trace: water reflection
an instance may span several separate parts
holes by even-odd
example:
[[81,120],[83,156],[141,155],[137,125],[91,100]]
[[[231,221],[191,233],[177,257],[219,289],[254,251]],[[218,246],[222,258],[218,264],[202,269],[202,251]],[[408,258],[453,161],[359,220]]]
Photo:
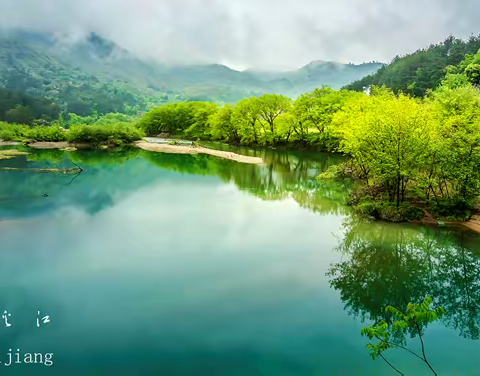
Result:
[[[25,340],[62,352],[64,365],[78,365],[77,374],[87,374],[106,366],[120,374],[149,374],[149,363],[157,373],[177,366],[175,374],[210,374],[217,366],[221,374],[255,374],[260,368],[265,375],[294,375],[334,374],[342,364],[344,374],[384,375],[383,369],[368,359],[357,323],[341,310],[368,321],[383,319],[386,304],[403,310],[407,303],[430,295],[448,311],[443,323],[465,338],[479,339],[479,274],[480,242],[470,233],[405,225],[366,222],[352,216],[344,205],[350,189],[349,182],[318,182],[313,177],[340,159],[336,156],[251,150],[239,151],[263,156],[267,163],[263,166],[248,165],[203,155],[162,154],[132,149],[103,152],[38,151],[0,164],[27,167],[71,167],[74,161],[86,170],[70,185],[71,175],[0,171],[0,219],[39,217],[38,221],[21,221],[10,228],[2,226],[1,274],[5,281],[0,292],[5,308],[23,315],[16,319],[25,322],[0,341],[0,349]],[[428,348],[446,370],[473,370],[460,358],[449,359],[442,341],[449,341],[466,359],[476,352],[478,344],[457,337],[455,332],[440,328]],[[37,309],[48,310],[59,324],[58,331],[42,337],[30,323]],[[100,354],[92,363],[79,361],[82,352]],[[412,363],[409,374],[414,374],[422,365]],[[251,196],[266,200],[289,199],[284,202],[264,202]],[[57,368],[58,374],[67,374],[64,368]],[[323,276],[332,262],[327,279]]]
[[480,247],[477,236],[469,232],[404,225],[400,226],[386,223],[366,223],[352,217],[345,221],[345,235],[336,249],[344,255],[344,260],[332,265],[327,275],[333,288],[339,291],[347,312],[364,320],[376,321],[389,319],[383,310],[386,306],[391,305],[405,311],[408,302],[418,302],[427,295],[433,296],[434,304],[445,307],[446,315],[443,320],[446,326],[456,329],[462,337],[479,340],[480,316]]
[[[132,191],[162,178],[162,171],[171,171],[196,175],[219,177],[222,181],[234,183],[241,190],[265,200],[278,200],[291,197],[302,206],[316,212],[342,214],[347,212],[344,203],[348,194],[349,186],[348,182],[339,182],[319,183],[314,178],[331,165],[339,162],[342,157],[325,154],[304,154],[268,151],[254,151],[254,155],[261,155],[267,163],[261,166],[244,164],[204,155],[185,155],[154,153],[136,149],[125,149],[114,151],[65,152],[58,150],[38,150],[27,156],[21,156],[12,160],[0,161],[1,164],[19,168],[42,167],[71,168],[73,162],[86,168],[81,176],[71,184],[72,177],[54,173],[46,174],[34,173],[27,171],[0,171],[0,217],[25,216],[34,215],[40,212],[51,210],[67,200],[86,207],[89,212],[94,213],[113,204],[113,198],[119,190]],[[96,186],[91,186],[86,199],[85,194],[85,185],[90,181],[95,181]]]
[[15,167],[62,166],[69,167],[73,161],[84,167],[86,171],[70,186],[71,177],[58,174],[42,174],[25,171],[2,172],[0,188],[0,215],[4,217],[28,217],[56,209],[64,205],[77,205],[91,215],[113,206],[117,198],[161,179],[171,179],[166,172],[218,177],[225,182],[235,184],[238,189],[265,200],[279,200],[289,197],[294,199],[300,206],[322,214],[345,215],[344,233],[336,250],[344,255],[344,260],[332,266],[328,273],[331,286],[340,292],[346,311],[367,321],[386,320],[384,309],[388,304],[404,310],[409,302],[417,302],[427,295],[434,297],[435,303],[444,307],[447,313],[444,319],[446,325],[457,330],[466,338],[476,339],[480,338],[480,248],[477,237],[469,233],[452,230],[382,223],[369,223],[350,215],[345,203],[350,189],[350,182],[318,182],[314,177],[331,165],[340,161],[339,157],[321,154],[313,155],[270,151],[238,150],[234,151],[263,157],[266,162],[263,166],[243,164],[204,155],[182,155],[147,152],[138,148],[105,152],[82,152],[68,153],[57,150],[43,150],[0,163]]

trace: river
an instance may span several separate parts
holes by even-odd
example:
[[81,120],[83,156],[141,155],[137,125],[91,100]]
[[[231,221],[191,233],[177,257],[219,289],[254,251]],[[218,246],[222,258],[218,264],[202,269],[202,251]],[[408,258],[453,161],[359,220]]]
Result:
[[[426,328],[424,338],[427,356],[439,375],[480,375],[480,236],[467,230],[365,221],[353,215],[346,205],[350,182],[317,182],[315,176],[332,164],[340,162],[342,157],[324,154],[280,152],[232,148],[239,153],[265,157],[265,166],[248,165],[204,155],[160,154],[137,149],[109,152],[32,151],[30,155],[0,161],[0,166],[72,168],[71,160],[85,168],[81,175],[0,170],[0,310],[8,314],[0,322],[0,364],[2,374],[23,375],[202,375],[209,376],[395,375],[382,360],[371,360],[365,346],[368,340],[360,335],[361,328],[384,317],[384,308],[389,304],[401,309],[429,294],[447,312],[442,319]],[[427,366],[403,350],[388,350],[384,356],[407,375],[431,375]],[[54,365],[19,363],[6,367],[8,349],[25,353],[53,353]],[[419,351],[418,339],[406,339],[408,346]]]

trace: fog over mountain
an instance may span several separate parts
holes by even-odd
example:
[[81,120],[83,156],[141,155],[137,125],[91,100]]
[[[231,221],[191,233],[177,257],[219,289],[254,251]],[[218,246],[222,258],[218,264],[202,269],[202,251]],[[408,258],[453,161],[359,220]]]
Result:
[[[166,65],[149,58],[139,57],[116,43],[92,32],[81,39],[79,34],[53,33],[36,33],[8,30],[0,33],[0,86],[25,92],[38,97],[52,97],[64,102],[66,94],[71,102],[80,95],[78,88],[83,87],[90,91],[92,83],[97,86],[109,82],[115,98],[121,95],[110,84],[121,85],[129,90],[134,90],[133,94],[150,97],[154,94],[162,100],[182,100],[187,99],[225,102],[232,103],[249,96],[255,96],[265,93],[280,93],[293,97],[323,85],[327,85],[337,89],[376,71],[383,66],[379,63],[351,64],[342,64],[337,62],[315,61],[299,69],[286,72],[271,71],[267,72],[251,70],[237,71],[220,64],[194,64]],[[88,113],[89,109],[76,109],[77,112]],[[96,100],[104,95],[99,93]]]
[[444,39],[451,33],[460,38],[480,33],[480,25],[477,21],[480,6],[476,0],[449,1],[445,0],[405,0],[401,2],[390,0],[279,0],[274,2],[267,0],[138,0],[134,2],[129,0],[0,0],[0,27],[4,29],[26,28],[33,32],[55,32],[59,35],[84,36],[94,32],[115,42],[135,54],[172,64],[197,64],[220,63],[239,70],[248,68],[275,70],[292,70],[317,60],[360,63],[370,61],[389,62],[395,55],[407,53]]

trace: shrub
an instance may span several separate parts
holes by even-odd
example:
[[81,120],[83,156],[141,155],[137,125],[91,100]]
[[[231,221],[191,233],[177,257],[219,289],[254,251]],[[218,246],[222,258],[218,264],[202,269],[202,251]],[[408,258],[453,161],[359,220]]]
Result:
[[55,126],[37,126],[32,128],[27,131],[27,138],[38,141],[47,142],[52,142],[65,141],[66,137],[65,133],[61,127]]
[[469,220],[472,214],[473,203],[468,200],[461,198],[460,198],[450,200],[446,199],[442,199],[437,202],[432,202],[430,206],[430,211],[435,215],[441,216],[448,220],[452,220],[465,221]]
[[375,201],[369,197],[363,197],[355,207],[355,210],[362,215],[368,216],[392,222],[402,222],[412,220],[417,220],[422,218],[423,214],[421,210],[408,203],[403,203],[398,206],[395,203],[382,201]]
[[321,180],[342,179],[346,178],[347,177],[346,170],[346,166],[345,162],[340,164],[332,165],[326,170],[317,177],[317,179]]
[[143,137],[143,133],[141,130],[130,124],[115,124],[113,125],[105,125],[101,126],[95,125],[80,125],[72,126],[67,134],[67,140],[76,143],[87,143],[96,145],[103,144],[108,144],[119,145],[139,140]]
[[0,122],[0,140],[9,141],[19,141],[26,137],[28,137],[28,133],[30,129],[27,125],[11,124]]

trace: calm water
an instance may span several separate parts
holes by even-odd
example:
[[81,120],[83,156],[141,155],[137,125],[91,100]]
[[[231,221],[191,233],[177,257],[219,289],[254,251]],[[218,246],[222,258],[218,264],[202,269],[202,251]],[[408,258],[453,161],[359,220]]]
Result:
[[[371,361],[359,329],[383,317],[386,304],[404,308],[409,301],[417,301],[429,293],[448,312],[443,320],[426,328],[425,337],[427,356],[440,375],[480,375],[480,237],[468,231],[365,222],[352,216],[345,204],[349,183],[317,183],[313,177],[340,158],[329,155],[268,152],[266,166],[250,166],[206,156],[157,154],[136,150],[113,153],[42,151],[0,163],[21,168],[49,166],[72,167],[66,156],[86,169],[78,176],[0,170],[0,310],[10,312],[8,329],[0,320],[0,373],[20,375],[265,375],[395,375],[381,360]],[[4,368],[9,348],[23,352],[53,353],[54,366],[15,364]],[[385,356],[407,375],[430,375],[428,367],[408,354],[389,349]],[[37,312],[50,316],[51,323],[36,327]],[[418,349],[417,340],[407,340],[410,347]],[[265,155],[262,151],[241,151],[245,153]]]

